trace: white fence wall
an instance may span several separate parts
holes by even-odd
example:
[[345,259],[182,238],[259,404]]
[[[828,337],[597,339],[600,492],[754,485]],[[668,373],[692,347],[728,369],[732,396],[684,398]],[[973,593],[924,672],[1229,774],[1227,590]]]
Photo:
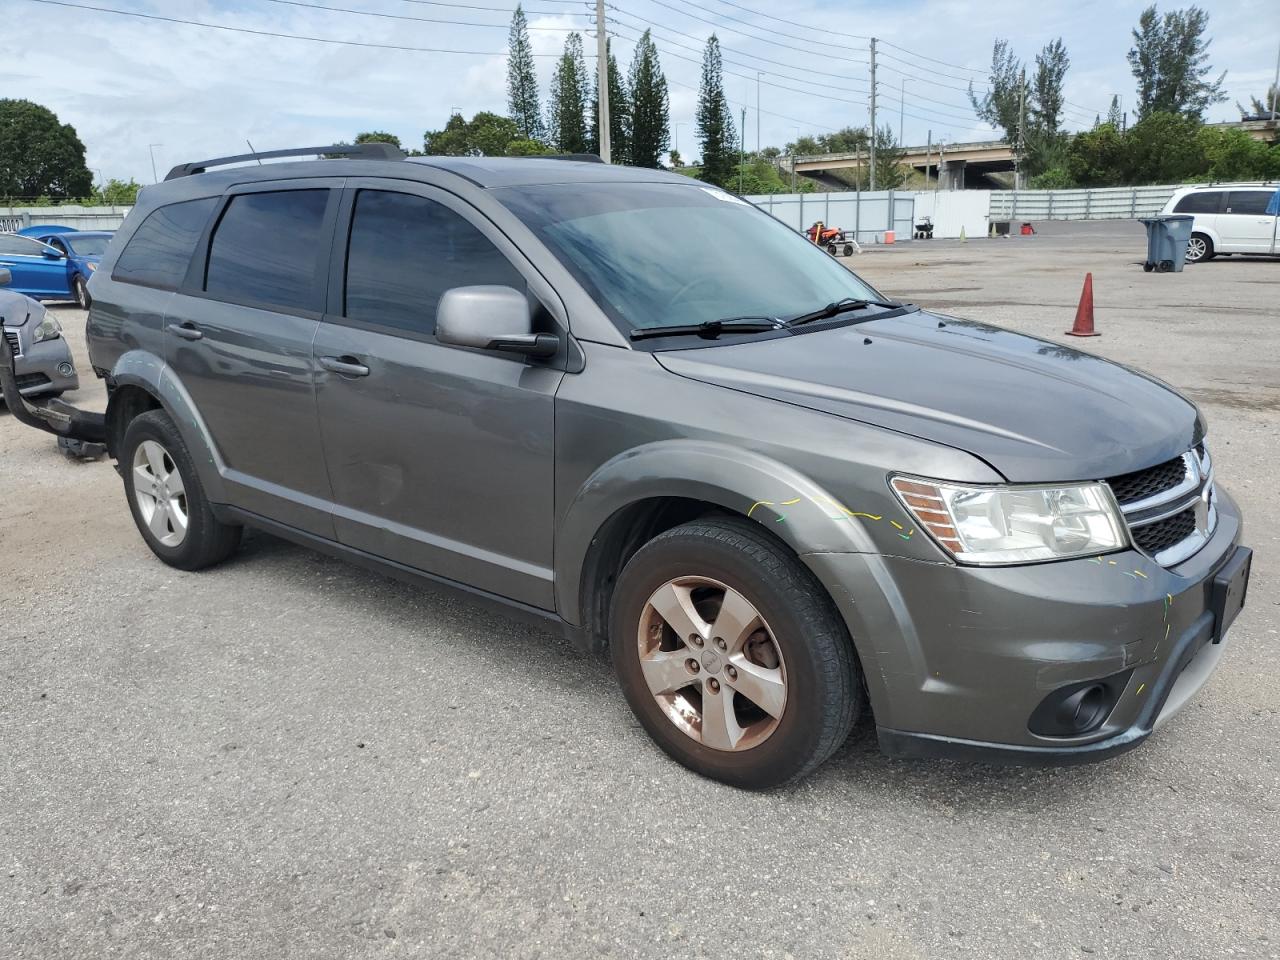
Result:
[[125,206],[87,207],[71,205],[38,207],[0,207],[0,232],[12,232],[28,226],[47,224],[65,225],[80,230],[117,230],[132,207]]
[[914,194],[893,191],[867,192],[852,192],[779,194],[748,196],[748,200],[799,232],[807,230],[814,221],[820,220],[826,225],[854,232],[860,244],[882,242],[886,230],[894,230],[898,241],[911,240],[914,217]]
[[981,237],[987,235],[992,214],[991,209],[992,191],[980,190],[948,190],[944,191],[922,191],[914,194],[916,219],[918,223],[929,217],[934,225],[933,237],[938,239],[959,238],[963,229],[967,237]]
[[991,197],[991,219],[996,220],[1084,220],[1129,219],[1157,215],[1177,188],[1177,184],[1151,186],[1057,190],[993,191]]

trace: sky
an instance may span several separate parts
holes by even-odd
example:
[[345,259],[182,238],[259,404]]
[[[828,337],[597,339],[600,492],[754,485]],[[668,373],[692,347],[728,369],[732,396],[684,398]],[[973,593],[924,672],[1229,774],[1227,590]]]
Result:
[[[47,106],[78,130],[96,178],[150,181],[176,163],[257,149],[265,150],[349,140],[362,130],[390,130],[408,146],[421,146],[423,131],[442,128],[451,112],[506,111],[506,33],[515,0],[65,0],[65,4],[28,0],[0,0],[7,54],[0,64],[0,97],[29,99]],[[983,81],[994,38],[1004,37],[1028,64],[1046,43],[1061,36],[1072,59],[1066,82],[1068,128],[1087,128],[1117,93],[1131,111],[1135,84],[1125,57],[1143,3],[1124,0],[1039,0],[1029,3],[964,0],[806,0],[785,4],[763,0],[609,0],[606,13],[615,53],[624,72],[641,29],[652,25],[670,90],[673,141],[686,161],[697,158],[694,122],[702,45],[715,31],[724,49],[726,92],[739,125],[744,107],[746,148],[773,145],[868,121],[869,36],[878,37],[879,124],[899,129],[908,145],[990,139],[993,133],[973,115],[965,92],[969,78]],[[1209,120],[1239,119],[1234,101],[1262,95],[1274,73],[1280,40],[1280,4],[1273,0],[1200,0],[1210,14],[1210,60],[1216,72],[1226,70],[1227,101],[1211,109]],[[555,61],[570,29],[584,32],[591,71],[594,67],[593,4],[578,0],[529,0],[525,4],[545,102]],[[82,8],[97,7],[252,30],[342,41],[329,43],[219,30]]]

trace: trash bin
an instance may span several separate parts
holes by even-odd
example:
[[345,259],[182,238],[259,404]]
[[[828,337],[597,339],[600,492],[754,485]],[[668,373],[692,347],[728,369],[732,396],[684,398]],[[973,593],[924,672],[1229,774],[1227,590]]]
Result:
[[1143,267],[1144,271],[1181,272],[1184,266],[1188,242],[1191,236],[1194,217],[1187,215],[1170,215],[1139,220],[1147,230],[1147,253]]

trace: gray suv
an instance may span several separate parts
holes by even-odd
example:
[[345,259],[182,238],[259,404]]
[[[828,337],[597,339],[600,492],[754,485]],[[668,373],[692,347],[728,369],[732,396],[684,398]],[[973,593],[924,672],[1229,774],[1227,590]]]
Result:
[[405,158],[388,148],[322,148],[340,158],[227,168],[235,158],[184,165],[144,192],[90,284],[89,352],[111,395],[101,418],[58,403],[21,405],[26,422],[107,444],[143,539],[164,562],[192,571],[227,559],[246,525],[403,577],[448,584],[560,627],[582,649],[610,652],[626,700],[659,747],[688,768],[737,786],[766,787],[804,776],[838,748],[861,718],[873,723],[888,755],[1065,764],[1133,748],[1186,702],[1219,663],[1227,628],[1243,603],[1250,562],[1236,505],[1216,483],[1202,419],[1194,405],[1154,378],[1066,347],[891,301],[805,239],[738,197],[683,176],[572,159]]

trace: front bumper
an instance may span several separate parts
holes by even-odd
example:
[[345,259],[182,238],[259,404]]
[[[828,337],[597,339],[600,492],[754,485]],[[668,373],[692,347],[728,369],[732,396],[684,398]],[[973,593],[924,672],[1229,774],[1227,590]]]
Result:
[[[804,559],[830,590],[855,639],[884,752],[894,757],[933,757],[1021,763],[1059,764],[1092,761],[1131,749],[1176,713],[1207,679],[1221,658],[1225,642],[1214,643],[1212,593],[1215,574],[1234,557],[1243,526],[1235,503],[1219,488],[1219,524],[1207,545],[1184,562],[1167,570],[1134,550],[1098,558],[1015,567],[974,567],[859,554],[808,554]],[[1118,692],[1102,723],[1077,736],[1043,736],[1032,731],[1029,720],[1047,696],[1065,687],[1091,681],[1110,681]]]
[[[14,369],[19,395],[30,397],[78,390],[79,378],[67,340],[60,338],[32,344],[23,343],[23,355],[15,360]],[[6,326],[6,330],[17,330],[21,328]],[[4,389],[0,386],[0,397]]]

